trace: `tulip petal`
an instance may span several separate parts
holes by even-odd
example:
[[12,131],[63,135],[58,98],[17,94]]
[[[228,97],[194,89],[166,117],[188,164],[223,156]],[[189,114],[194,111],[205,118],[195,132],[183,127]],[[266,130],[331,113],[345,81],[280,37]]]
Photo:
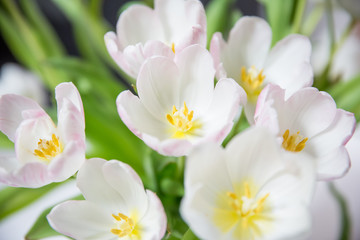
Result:
[[214,78],[215,70],[213,66],[213,61],[211,56],[207,50],[203,48],[198,45],[193,45],[185,49],[177,55],[175,61],[179,69],[181,76],[180,84],[179,88],[180,96],[180,104],[187,103],[188,108],[194,111],[194,117],[201,116],[208,107],[213,95],[214,87]]
[[68,201],[56,206],[55,206],[47,216],[48,221],[52,228],[59,232],[71,237],[75,239],[112,239],[116,237],[115,235],[111,233],[111,226],[114,225],[113,220],[112,213],[105,210],[101,208],[97,205],[91,202],[87,201]]
[[137,81],[137,88],[139,97],[142,103],[145,107],[153,116],[161,121],[165,120],[167,114],[171,112],[174,105],[178,108],[184,104],[179,102],[180,73],[178,68],[172,60],[164,57],[154,57],[147,60],[141,68]]
[[270,47],[272,35],[270,27],[266,21],[258,17],[242,17],[231,30],[229,35],[228,46],[224,53],[221,54],[221,60],[227,72],[227,76],[236,80],[239,81],[241,73],[241,69],[243,66],[247,69],[253,66],[260,70],[263,66]]
[[146,6],[138,4],[135,4],[131,6],[121,14],[117,23],[117,34],[120,51],[125,50],[126,46],[133,45],[140,43],[144,44],[150,40],[159,40],[164,41],[165,37],[160,20],[156,14],[154,10]]
[[36,110],[44,112],[42,108],[33,100],[22,96],[11,94],[0,96],[0,129],[11,141],[15,141],[15,133],[22,120],[24,119],[23,112],[27,110]]
[[308,87],[312,85],[313,77],[312,69],[310,64],[311,46],[309,39],[301,35],[293,34],[281,40],[273,47],[268,56],[264,67],[265,81],[269,83],[273,83],[281,87],[286,90],[286,99],[288,97],[298,90],[304,87]]
[[161,239],[163,235],[164,236],[166,229],[167,224],[165,211],[160,200],[156,195],[156,194],[148,190],[146,192],[148,200],[148,206],[147,210],[145,214],[138,224],[142,230],[142,233],[141,238],[144,239]]
[[147,197],[145,192],[144,187],[140,178],[134,170],[128,165],[119,161],[111,161],[103,163],[102,170],[104,178],[107,184],[112,188],[119,194],[126,205],[127,209],[131,210],[136,209],[138,215],[143,216],[145,212],[148,207],[147,202]]
[[194,31],[193,27],[197,28],[201,30],[206,28],[206,18],[204,9],[202,3],[198,1],[194,0],[189,0],[185,1],[181,0],[175,0],[171,1],[163,0],[156,0],[154,4],[155,6],[155,11],[158,15],[163,25],[164,30],[167,42],[171,44],[174,43],[175,45],[175,52],[180,51],[185,47],[194,44],[198,43],[205,47],[206,41],[206,31],[201,31],[197,34],[198,31]]
[[[105,160],[97,158],[93,158],[86,161],[81,168],[78,173],[77,178],[77,185],[81,191],[84,196],[86,200],[93,202],[93,203],[105,206],[110,210],[119,209],[126,209],[126,201],[122,197],[120,193],[110,186],[104,176],[103,167],[106,162]],[[128,214],[127,212],[122,214]]]

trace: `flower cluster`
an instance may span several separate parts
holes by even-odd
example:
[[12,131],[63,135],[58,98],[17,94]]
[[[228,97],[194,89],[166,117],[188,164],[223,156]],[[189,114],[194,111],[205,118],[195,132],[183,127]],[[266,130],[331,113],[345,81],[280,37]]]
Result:
[[[110,55],[123,72],[134,80],[134,89],[121,92],[116,100],[118,114],[125,125],[152,150],[171,159],[177,157],[186,158],[184,177],[180,176],[184,189],[179,212],[182,218],[195,235],[201,239],[303,239],[309,234],[311,227],[309,206],[317,180],[330,180],[342,177],[350,169],[350,159],[346,147],[355,130],[356,121],[353,114],[338,108],[330,95],[313,87],[313,71],[310,63],[311,45],[307,37],[297,34],[288,35],[271,47],[272,31],[267,22],[259,17],[242,17],[236,22],[225,41],[221,33],[215,33],[211,40],[209,52],[206,48],[206,36],[207,28],[205,10],[199,0],[155,0],[154,9],[143,5],[132,5],[120,15],[115,32],[105,34],[105,44]],[[86,200],[70,200],[55,206],[47,216],[49,223],[56,231],[76,239],[161,239],[165,236],[169,212],[155,193],[161,186],[154,187],[153,191],[145,190],[141,178],[129,165],[117,160],[108,161],[98,158],[85,159],[85,120],[82,100],[76,87],[71,83],[60,83],[55,90],[58,120],[56,124],[35,101],[19,95],[5,94],[0,97],[0,130],[15,144],[16,158],[0,158],[0,182],[11,186],[37,188],[53,182],[61,182],[76,174],[77,185]],[[249,129],[240,132],[237,126],[245,122]]]

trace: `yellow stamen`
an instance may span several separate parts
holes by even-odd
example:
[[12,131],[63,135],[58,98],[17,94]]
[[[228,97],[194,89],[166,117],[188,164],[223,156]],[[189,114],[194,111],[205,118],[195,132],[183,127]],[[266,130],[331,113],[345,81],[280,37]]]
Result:
[[113,228],[110,230],[111,232],[119,237],[124,237],[132,234],[134,230],[135,227],[135,223],[132,219],[125,215],[121,213],[118,213],[118,215],[111,214],[116,221],[116,228]]
[[283,140],[282,145],[285,150],[295,152],[299,152],[303,150],[305,148],[308,138],[303,138],[305,137],[301,136],[299,131],[295,134],[290,135],[290,132],[288,128],[284,133],[283,136]]
[[175,54],[175,43],[172,43],[171,47],[174,54]]
[[265,78],[265,75],[263,75],[263,70],[258,71],[253,65],[251,68],[247,69],[243,66],[241,69],[241,77],[240,84],[244,89],[248,95],[248,99],[253,102],[256,102],[258,96],[262,90],[263,88],[263,82]]
[[55,157],[63,151],[63,148],[61,142],[59,142],[59,138],[54,134],[52,134],[51,140],[40,139],[38,143],[38,148],[34,150],[34,155],[38,157],[42,160],[48,162],[49,162]]
[[199,127],[198,123],[193,121],[194,113],[194,111],[189,111],[189,110],[185,102],[184,103],[183,107],[179,110],[174,106],[173,105],[171,114],[167,114],[166,117],[167,121],[173,126],[172,133],[173,131],[173,136],[171,137],[178,138],[182,138],[186,136],[187,135],[192,134],[195,129]]

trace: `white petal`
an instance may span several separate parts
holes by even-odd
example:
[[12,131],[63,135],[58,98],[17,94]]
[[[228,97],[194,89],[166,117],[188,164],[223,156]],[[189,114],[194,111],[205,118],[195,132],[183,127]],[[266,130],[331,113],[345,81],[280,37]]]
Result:
[[193,145],[189,140],[185,139],[168,139],[160,143],[157,143],[157,141],[153,141],[153,139],[145,138],[145,136],[144,135],[144,140],[148,145],[152,147],[161,154],[163,155],[170,156],[174,156],[178,157],[181,156],[188,155],[191,150],[193,146]]
[[[169,44],[174,43],[175,45],[175,51],[179,51],[183,48],[192,44],[200,43],[205,48],[206,40],[206,18],[204,9],[202,4],[200,1],[192,0],[182,1],[184,0],[174,0],[170,1],[164,0],[156,0],[154,4],[155,6],[155,10],[162,22],[164,29],[166,40]],[[193,29],[194,27],[199,29],[199,31],[195,31],[195,35]],[[181,44],[181,48],[177,47]],[[200,36],[196,35],[200,34]]]
[[179,70],[175,64],[171,59],[163,57],[154,57],[147,60],[141,68],[137,81],[137,88],[140,100],[146,108],[153,116],[161,121],[165,120],[167,114],[171,112],[174,105],[178,107],[184,103],[179,103],[180,85],[180,74]]
[[147,197],[145,192],[144,187],[140,178],[134,170],[128,165],[119,161],[115,160],[110,160],[112,161],[105,162],[102,168],[103,175],[105,180],[109,186],[113,188],[120,196],[121,201],[124,201],[126,209],[119,209],[123,211],[126,210],[130,211],[135,210],[140,217],[144,215],[148,205]]
[[212,97],[214,89],[214,78],[215,70],[213,66],[213,61],[211,56],[207,50],[203,48],[198,45],[193,45],[188,47],[181,52],[176,57],[175,61],[179,69],[181,76],[180,84],[179,88],[180,96],[180,104],[186,103],[189,109],[194,111],[194,118],[202,114],[208,107]]
[[309,139],[307,152],[311,153],[318,158],[318,170],[320,175],[324,175],[320,179],[329,178],[341,177],[344,173],[345,174],[350,166],[349,158],[346,150],[344,147],[353,134],[355,130],[356,121],[353,114],[340,109],[337,109],[335,118],[334,119],[330,126],[318,135],[311,139]]
[[15,137],[15,132],[21,122],[24,118],[23,114],[22,116],[23,111],[30,110],[34,110],[43,111],[41,107],[33,100],[22,96],[11,94],[0,96],[0,130],[13,142]]
[[87,201],[68,201],[54,207],[51,211],[47,216],[48,221],[52,228],[61,233],[76,239],[94,239],[112,239],[116,236],[110,232],[114,224],[113,221],[114,220],[110,212],[108,212],[97,205],[91,202]]
[[159,19],[154,10],[146,6],[138,4],[135,4],[131,6],[121,14],[117,23],[117,33],[119,44],[121,52],[126,46],[133,45],[140,43],[144,44],[150,40],[159,40],[164,41],[164,35],[163,31],[162,26]]
[[[81,191],[84,196],[86,200],[90,201],[105,207],[110,210],[121,209],[126,210],[126,202],[118,192],[106,181],[104,176],[103,167],[106,162],[105,160],[97,158],[93,158],[86,161],[83,165],[79,171],[77,175],[77,185]],[[123,214],[128,214],[127,212]]]
[[271,231],[266,233],[265,239],[274,239],[272,240],[279,239],[305,239],[310,234],[311,226],[311,217],[309,209],[306,205],[298,204],[293,204],[279,208],[274,209],[273,214],[274,219],[273,219]]
[[116,101],[119,115],[123,121],[132,132],[136,135],[141,138],[143,134],[147,134],[155,137],[161,140],[168,138],[167,128],[166,115],[163,116],[163,119],[159,120],[160,119],[154,117],[143,105],[138,98],[129,91],[125,91],[120,93]]
[[[247,99],[245,91],[232,79],[221,79],[216,85],[213,98],[211,102],[210,107],[207,111],[207,113],[202,120],[204,123],[204,132],[212,134],[218,135],[224,127],[229,124],[232,126],[234,119],[237,115],[241,107],[245,105]],[[222,132],[222,137],[218,140],[220,141],[224,140],[221,138],[226,136],[229,132]]]
[[246,178],[250,178],[255,181],[255,185],[261,186],[276,174],[284,168],[284,160],[280,154],[280,148],[275,138],[267,129],[259,127],[253,127],[243,132],[232,139],[227,146],[226,151],[228,170],[233,183],[241,183]]
[[293,34],[279,41],[270,52],[264,67],[265,81],[276,84],[286,90],[286,98],[301,88],[311,86],[313,75],[310,63],[311,47],[310,41],[304,36]]
[[166,215],[164,209],[160,200],[156,195],[156,194],[148,190],[146,191],[148,200],[148,208],[145,214],[138,224],[141,229],[141,239],[162,239],[166,231],[167,222]]
[[221,54],[222,61],[227,72],[227,76],[239,81],[242,66],[249,68],[253,66],[258,69],[262,69],[270,47],[272,34],[270,27],[266,21],[258,17],[241,17],[230,32],[227,48],[225,52]]

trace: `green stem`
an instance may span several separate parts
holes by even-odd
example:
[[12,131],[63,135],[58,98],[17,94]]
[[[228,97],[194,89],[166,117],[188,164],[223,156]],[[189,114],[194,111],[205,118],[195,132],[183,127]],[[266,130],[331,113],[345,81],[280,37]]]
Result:
[[350,239],[351,221],[349,213],[349,210],[345,199],[339,191],[338,191],[333,182],[329,182],[328,185],[330,191],[337,202],[337,203],[341,210],[341,230],[339,238],[341,240],[346,240]]
[[298,33],[300,32],[303,16],[306,4],[306,0],[298,0],[296,6],[296,10],[294,19],[292,32],[294,33]]
[[248,127],[249,125],[246,119],[244,111],[243,113],[242,111],[241,115],[237,121],[234,125],[231,131],[224,141],[223,142],[223,147],[227,147],[225,146],[230,142],[233,137],[237,135],[240,131]]
[[184,178],[185,159],[185,156],[182,156],[178,158],[177,164],[176,179],[182,180],[180,181],[182,182]]

